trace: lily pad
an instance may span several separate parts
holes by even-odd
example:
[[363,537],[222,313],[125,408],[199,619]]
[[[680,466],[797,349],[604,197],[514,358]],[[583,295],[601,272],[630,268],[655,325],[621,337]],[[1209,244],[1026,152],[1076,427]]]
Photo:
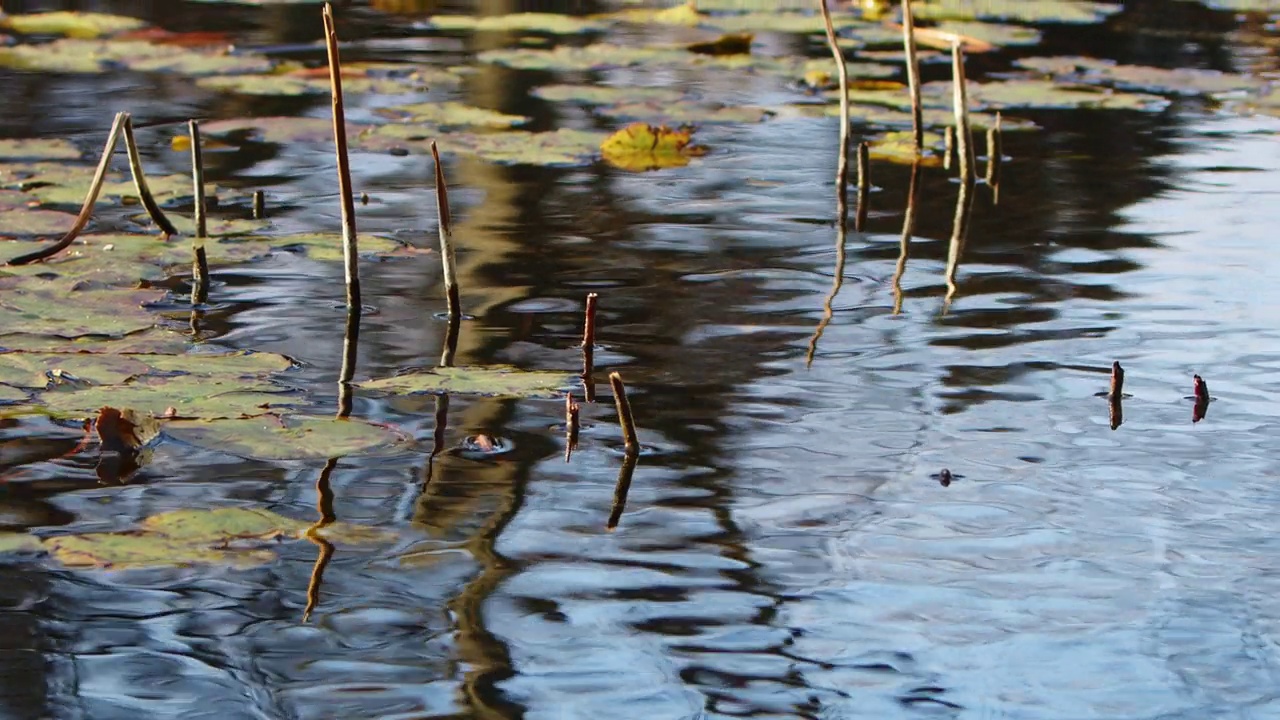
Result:
[[40,551],[43,547],[39,538],[26,533],[8,532],[0,532],[0,553],[27,552]]
[[27,206],[33,201],[31,197],[21,192],[9,190],[0,190],[0,230],[11,236],[59,235],[69,230],[74,224],[76,216],[72,214],[50,210],[34,209]]
[[535,88],[530,92],[534,96],[552,102],[572,102],[587,105],[608,105],[629,102],[650,102],[655,103],[676,102],[683,98],[685,93],[678,89],[667,86],[655,87],[630,87],[603,85],[582,85],[554,84]]
[[264,56],[250,53],[233,54],[216,49],[192,48],[135,41],[88,40],[67,38],[48,43],[0,48],[0,67],[32,71],[74,73],[101,73],[125,69],[140,72],[174,73],[195,76],[252,73],[264,73],[272,69],[271,61]]
[[82,152],[67,140],[59,138],[33,138],[31,139],[0,139],[0,160],[34,160],[38,159],[59,160],[73,160],[81,158]]
[[77,380],[101,385],[122,383],[132,377],[150,372],[151,368],[144,362],[127,355],[98,355],[62,353],[38,353],[11,352],[0,354],[0,383],[17,388],[43,389],[50,385],[55,373],[69,375]]
[[[26,402],[29,394],[19,389],[0,384],[0,403],[11,404]],[[0,539],[0,548],[4,542]]]
[[[0,163],[0,186],[21,190],[32,199],[44,204],[78,206],[82,204],[93,177],[94,169],[88,166],[43,162],[27,163]],[[162,204],[179,199],[192,198],[192,183],[189,175],[147,175],[148,186],[156,200]],[[109,173],[99,195],[99,202],[107,202],[114,199],[137,198],[136,186],[125,173]],[[219,189],[212,185],[206,185],[206,197],[215,197]]]
[[61,417],[90,418],[104,405],[122,406],[158,417],[165,415],[168,408],[175,408],[178,416],[207,419],[248,417],[263,414],[272,409],[304,405],[304,400],[265,380],[223,376],[182,375],[174,377],[145,376],[123,385],[96,386],[67,391],[61,390],[49,391],[38,397],[38,401],[46,410]]
[[[294,117],[264,117],[222,120],[200,124],[204,136],[227,136],[241,134],[259,142],[279,144],[307,143],[312,144],[332,143],[334,138],[332,120],[328,118]],[[348,122],[346,128],[349,141],[365,130],[366,126]],[[185,133],[174,137],[186,138]]]
[[405,442],[405,436],[386,427],[357,420],[292,416],[263,415],[255,418],[206,421],[172,421],[165,424],[164,431],[167,435],[191,444],[251,459],[278,460],[324,458],[349,455]]
[[939,23],[933,28],[938,31],[976,40],[998,47],[1033,46],[1041,43],[1042,35],[1039,30],[1031,27],[971,21],[958,21],[952,20]]
[[59,11],[41,13],[10,15],[0,15],[0,28],[25,35],[59,35],[73,38],[90,39],[144,27],[148,23],[135,18],[108,14],[87,12]]
[[488,396],[523,397],[559,397],[563,389],[572,385],[573,377],[567,373],[544,371],[524,371],[508,366],[472,366],[468,367],[444,367],[412,372],[392,377],[361,382],[358,386],[366,389],[400,394],[443,393]]
[[569,35],[605,30],[606,25],[598,21],[583,18],[551,13],[534,13],[533,12],[480,17],[464,15],[436,15],[416,25],[428,29],[448,31],[514,31]]
[[[1004,80],[984,83],[970,82],[967,87],[971,109],[984,109],[993,110],[1016,107],[1054,109],[1097,108],[1154,111],[1168,106],[1168,101],[1159,96],[1085,86],[1066,85],[1045,79],[1035,78],[1011,78]],[[902,110],[910,109],[910,99],[903,93],[894,91],[872,90],[850,90],[850,102],[882,105]],[[924,84],[921,88],[922,105],[927,109],[950,111],[953,103],[952,87],[950,81],[937,81]]]
[[1034,24],[1043,23],[1083,24],[1098,23],[1123,9],[1123,5],[1079,0],[926,0],[912,4],[914,18],[928,20],[1001,20]]
[[[764,31],[781,33],[812,34],[825,33],[825,25],[822,15],[818,12],[749,12],[711,15],[702,15],[699,21],[700,26],[727,33],[760,32]],[[832,23],[837,31],[871,24],[857,16],[844,13],[832,13]]]
[[115,338],[95,336],[85,336],[74,338],[65,338],[27,333],[16,333],[0,335],[0,352],[24,351],[29,352],[60,353],[126,354],[174,354],[186,352],[191,344],[190,339],[178,332],[159,328],[150,328],[146,330]]
[[[534,133],[520,130],[492,133],[457,132],[448,134],[438,145],[441,153],[462,153],[476,156],[490,162],[513,165],[522,164],[558,167],[571,167],[589,165],[599,157],[598,146],[604,134],[567,128],[561,128],[555,131]],[[432,136],[419,127],[399,124],[376,127],[362,134],[358,141],[358,148],[366,150],[394,151],[429,154]]]
[[48,280],[11,276],[0,278],[0,333],[28,333],[71,338],[87,335],[120,336],[153,327],[156,317],[142,307],[146,303],[157,302],[165,297],[165,291],[156,289],[103,288],[55,279]]
[[450,101],[451,102],[429,102],[379,109],[378,114],[400,121],[431,124],[442,129],[469,127],[503,129],[527,123],[531,118],[519,115],[510,115],[495,111]]
[[[424,92],[433,87],[456,87],[462,80],[457,74],[438,68],[413,68],[402,64],[380,63],[352,63],[343,65],[342,72],[344,94],[404,95]],[[279,96],[324,95],[331,93],[327,68],[301,68],[291,71],[260,75],[211,76],[198,79],[196,84],[207,89],[248,95]]]
[[705,103],[689,100],[664,102],[659,101],[637,102],[625,102],[597,107],[597,112],[602,115],[624,120],[640,120],[681,124],[692,123],[757,123],[771,116],[772,112],[762,107],[746,106],[728,106],[715,103]]
[[902,164],[912,164],[918,160],[923,166],[942,166],[942,159],[940,155],[930,153],[929,150],[942,150],[944,143],[943,135],[932,132],[925,132],[922,138],[925,151],[923,155],[917,154],[913,131],[894,131],[880,135],[869,142],[868,154],[871,159]]
[[693,144],[691,130],[687,128],[673,129],[663,126],[655,126],[644,123],[633,123],[610,136],[601,145],[602,157],[611,164],[622,169],[638,172],[684,166],[688,164],[691,158],[706,154],[706,148]]
[[1081,57],[1044,57],[1019,59],[1015,65],[1051,76],[1059,82],[1108,85],[1121,88],[1167,94],[1192,95],[1212,95],[1246,91],[1259,91],[1268,85],[1263,79],[1211,70],[1186,68],[1169,69],[1117,64],[1110,61]]

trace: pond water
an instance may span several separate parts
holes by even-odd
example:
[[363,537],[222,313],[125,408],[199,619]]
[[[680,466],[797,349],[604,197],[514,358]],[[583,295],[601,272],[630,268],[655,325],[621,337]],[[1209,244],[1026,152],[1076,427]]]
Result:
[[[596,403],[583,403],[580,446],[565,463],[563,400],[356,393],[353,416],[392,425],[414,440],[409,449],[313,461],[259,462],[165,438],[127,483],[101,484],[78,425],[27,415],[0,420],[0,515],[6,528],[46,535],[129,529],[165,510],[247,506],[310,522],[323,514],[389,531],[394,540],[347,546],[288,539],[274,546],[275,560],[251,567],[71,569],[40,555],[6,556],[0,590],[0,718],[720,718],[1263,718],[1280,716],[1280,461],[1272,450],[1280,422],[1280,257],[1274,250],[1280,182],[1280,120],[1234,112],[1203,96],[1181,96],[1161,112],[1014,110],[1041,129],[1006,133],[999,199],[979,183],[962,252],[949,247],[960,186],[941,167],[919,169],[913,234],[904,254],[902,232],[911,167],[875,161],[865,230],[848,229],[838,294],[834,117],[701,126],[695,136],[712,151],[685,167],[635,174],[597,163],[575,168],[500,165],[465,156],[447,156],[464,311],[457,362],[576,372],[585,293],[600,293]],[[329,98],[223,95],[172,77],[125,72],[85,75],[0,71],[0,137],[62,137],[95,149],[115,109],[133,111],[148,166],[183,173],[187,157],[168,148],[178,120],[294,115],[328,118]],[[217,270],[199,341],[284,354],[299,363],[287,377],[333,411],[343,347],[342,266],[286,252]],[[1097,25],[1044,25],[1042,45],[971,57],[971,77],[1007,72],[1014,57],[1085,54],[1140,65],[1275,73],[1275,21],[1175,1],[1139,0]],[[437,255],[366,262],[357,380],[438,363],[447,324]],[[332,146],[317,143],[208,151],[208,180],[247,191],[266,188],[270,210],[297,229],[336,231],[339,222]],[[666,71],[547,73],[486,65],[440,97],[533,117],[538,129],[611,124],[529,96],[529,88],[554,82],[700,83],[709,94],[765,104],[789,90],[778,82]],[[318,6],[267,8],[186,3],[97,2],[93,8],[142,16],[173,31],[225,30],[242,42],[320,62]],[[360,230],[436,247],[430,158],[359,151],[352,158]],[[356,7],[338,15],[355,57],[450,66],[519,37],[409,31],[406,19]],[[617,528],[606,529],[624,453],[605,373],[625,375],[644,447]],[[1105,394],[1113,360],[1127,370],[1122,424],[1115,428]],[[759,43],[822,57],[825,48],[800,36],[761,34]],[[1193,423],[1193,374],[1204,378],[1215,402]],[[185,324],[186,278],[159,312]],[[364,121],[386,101],[352,99],[349,117]],[[122,223],[131,211],[104,205],[99,224]],[[926,79],[947,78],[947,65],[927,64]],[[532,10],[599,10],[543,3]]]

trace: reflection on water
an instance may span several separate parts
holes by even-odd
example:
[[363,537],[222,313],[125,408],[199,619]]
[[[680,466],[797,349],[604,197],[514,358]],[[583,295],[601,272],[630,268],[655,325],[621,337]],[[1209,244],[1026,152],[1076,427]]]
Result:
[[[834,124],[820,119],[699,129],[714,152],[687,169],[635,176],[607,169],[510,168],[448,158],[465,320],[450,329],[437,257],[368,264],[362,281],[367,314],[344,324],[340,268],[284,253],[250,266],[215,271],[200,337],[225,345],[283,352],[301,361],[289,380],[312,390],[330,412],[395,424],[416,441],[412,452],[305,463],[258,463],[165,441],[126,485],[101,485],[78,429],[35,418],[0,421],[0,528],[41,532],[122,529],[165,509],[235,505],[261,507],[315,523],[302,539],[281,543],[279,562],[253,569],[68,570],[10,555],[1,603],[4,717],[825,717],[1273,717],[1279,628],[1273,435],[1280,417],[1271,199],[1280,192],[1274,121],[1224,117],[1189,102],[1161,115],[1027,112],[1044,130],[1004,134],[998,197],[935,168],[877,163],[866,226],[849,230],[832,198]],[[646,448],[640,464],[624,452],[613,406],[589,398],[578,406],[577,448],[565,463],[564,401],[438,396],[375,398],[350,383],[408,367],[495,362],[577,371],[584,295],[600,294],[592,364],[625,374]],[[0,110],[0,136],[99,133],[104,102],[148,121],[327,111],[327,99],[254,100],[209,94],[163,77],[52,78],[0,73],[15,100]],[[1142,63],[1184,65],[1193,29],[1198,63],[1222,67],[1241,54],[1233,21],[1186,4],[1136,2],[1104,28],[1049,28],[1047,54],[1088,51]],[[267,188],[275,218],[311,227],[338,228],[330,150],[261,146],[208,154],[210,181]],[[430,167],[419,159],[354,155],[356,186],[374,198],[359,226],[435,247]],[[319,36],[313,7],[259,11],[193,4],[118,3],[177,27],[232,29],[256,44],[309,42]],[[545,127],[599,122],[528,100],[525,90],[550,76],[483,67],[461,91],[472,105],[533,114]],[[337,520],[397,529],[397,542],[337,549],[317,531]],[[148,167],[184,168],[155,127],[138,130]],[[351,37],[399,37],[405,30],[353,9]],[[1213,415],[1201,380],[1187,422],[1186,377],[1214,382]],[[467,52],[512,41],[496,33],[469,42]]]

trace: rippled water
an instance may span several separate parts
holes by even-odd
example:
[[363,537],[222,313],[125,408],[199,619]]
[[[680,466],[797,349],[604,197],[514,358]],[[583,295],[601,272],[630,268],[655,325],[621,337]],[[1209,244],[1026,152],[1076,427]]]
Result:
[[[969,237],[948,287],[948,246],[958,189],[940,170],[921,174],[915,233],[904,258],[900,235],[910,169],[876,163],[868,231],[848,234],[843,283],[823,323],[835,265],[834,121],[703,128],[713,153],[687,169],[635,176],[607,169],[545,170],[450,161],[466,312],[458,360],[575,368],[584,293],[601,293],[598,366],[625,372],[645,445],[618,529],[605,530],[623,453],[612,404],[584,404],[581,447],[564,463],[561,402],[451,397],[444,454],[428,459],[440,409],[437,398],[356,399],[355,415],[396,424],[421,442],[413,453],[343,459],[322,479],[323,463],[254,463],[165,441],[131,485],[99,486],[91,459],[69,455],[80,433],[30,418],[0,424],[2,466],[26,471],[1,491],[0,525],[41,531],[127,528],[156,511],[243,505],[310,520],[328,502],[339,519],[396,529],[394,544],[336,550],[324,571],[314,611],[304,620],[318,544],[283,542],[278,563],[257,567],[73,572],[38,561],[8,561],[0,587],[0,718],[698,717],[1263,718],[1280,716],[1280,493],[1273,450],[1280,405],[1279,257],[1274,250],[1280,177],[1280,121],[1230,116],[1188,99],[1161,114],[1029,113],[1045,131],[1008,135],[1000,204],[978,186]],[[341,268],[286,255],[219,273],[204,337],[226,345],[287,353],[303,365],[291,378],[332,404],[341,351]],[[96,137],[104,104],[126,106],[147,121],[291,112],[325,116],[327,99],[252,106],[137,76],[80,79],[0,74],[0,88],[27,101],[0,109],[0,135]],[[1234,20],[1185,3],[1137,2],[1102,28],[1051,29],[1047,47],[1163,66],[1270,67],[1266,57],[1233,44]],[[440,269],[431,257],[366,266],[359,377],[435,363],[442,345]],[[274,159],[237,157],[211,169],[211,179],[267,186],[299,226],[337,227],[329,152],[295,149]],[[360,226],[433,245],[429,165],[420,158],[354,157],[357,186],[375,198]],[[271,26],[270,16],[189,6],[162,11],[171,25],[233,27],[260,41],[311,40],[315,27]],[[525,76],[490,69],[469,100],[505,110],[524,104]],[[1122,425],[1112,431],[1105,392],[1113,360],[1128,369]],[[1201,374],[1215,399],[1203,421],[1192,423],[1192,375]],[[467,442],[479,433],[499,437],[507,452],[485,453]],[[156,137],[148,162],[182,166]],[[397,35],[369,14],[358,27],[372,36]]]

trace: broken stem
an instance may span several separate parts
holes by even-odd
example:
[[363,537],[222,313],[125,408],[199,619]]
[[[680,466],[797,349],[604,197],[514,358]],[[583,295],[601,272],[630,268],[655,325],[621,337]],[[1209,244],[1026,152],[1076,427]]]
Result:
[[634,419],[623,381],[619,373],[615,372],[609,374],[610,383],[614,396],[615,404],[625,443],[625,453],[630,456],[638,455],[640,448]]
[[454,249],[452,241],[451,222],[446,183],[438,149],[436,143],[432,140],[431,151],[435,166],[435,178],[436,196],[439,219],[439,235],[446,294],[448,316],[451,323],[459,321],[461,314]]
[[632,479],[638,460],[638,456],[629,454],[624,457],[616,483],[614,497],[611,512],[606,524],[606,528],[611,531],[617,528],[625,508]]
[[131,117],[126,116],[122,126],[122,131],[131,172],[136,190],[142,203],[148,214],[165,235],[172,236],[179,234],[157,203],[149,188],[141,162],[140,153],[134,135]]
[[206,204],[200,132],[198,121],[189,119],[188,127],[191,145],[195,232],[192,242],[194,256],[192,270],[193,277],[191,303],[197,305],[202,305],[207,301],[209,284],[209,270],[204,242],[207,236]]
[[902,23],[907,75],[911,102],[913,138],[917,155],[923,150],[923,126],[919,66],[916,43],[914,35],[915,31],[911,0],[902,0]]
[[54,244],[33,252],[10,259],[6,264],[14,266],[23,265],[49,258],[70,246],[87,224],[92,215],[93,208],[100,192],[124,121],[129,117],[128,113],[118,112],[115,117],[98,166],[81,210],[72,228]]
[[967,98],[967,86],[964,68],[964,52],[959,41],[952,43],[953,81],[953,95],[959,175],[962,183],[967,184],[973,181],[975,173],[975,160],[972,146]]
[[1119,398],[1123,392],[1123,386],[1125,374],[1124,370],[1118,361],[1114,361],[1112,367],[1110,379],[1110,388],[1108,393],[1108,397],[1113,398]]
[[580,430],[580,405],[573,398],[572,393],[567,393],[565,399],[566,425],[566,446],[564,458],[565,462],[569,462],[578,442]]
[[333,124],[340,192],[346,288],[346,300],[349,309],[354,308],[359,312],[361,301],[358,262],[358,250],[353,195],[346,136],[340,62],[332,7],[331,3],[324,3],[323,17],[331,86]]
[[848,158],[850,117],[849,82],[845,59],[838,43],[831,16],[825,0],[817,0],[823,17],[827,41],[836,63],[840,97],[840,116],[841,120],[839,146],[840,150],[837,167],[837,188],[839,200],[843,204],[848,180]]
[[594,352],[596,316],[598,293],[589,293],[586,297],[586,303],[584,325],[584,334],[582,343],[583,365],[581,376],[585,384],[591,382],[594,369]]

